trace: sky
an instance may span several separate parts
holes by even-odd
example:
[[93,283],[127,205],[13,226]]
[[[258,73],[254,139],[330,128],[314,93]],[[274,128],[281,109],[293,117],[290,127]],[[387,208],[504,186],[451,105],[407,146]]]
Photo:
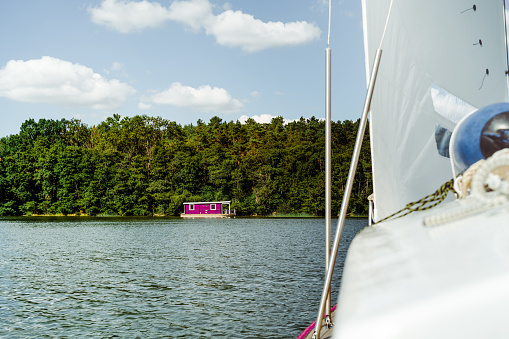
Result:
[[[0,137],[18,133],[22,123],[28,119],[78,119],[89,126],[97,125],[113,114],[124,116],[144,115],[161,117],[183,125],[194,124],[200,119],[206,123],[215,115],[228,122],[252,118],[260,122],[270,122],[272,117],[281,116],[288,121],[309,117],[325,118],[325,49],[327,45],[328,15],[328,1],[324,0],[143,0],[22,0],[0,2],[0,117]],[[366,90],[362,28],[361,1],[333,0],[330,45],[332,52],[332,120],[355,120],[360,117]]]

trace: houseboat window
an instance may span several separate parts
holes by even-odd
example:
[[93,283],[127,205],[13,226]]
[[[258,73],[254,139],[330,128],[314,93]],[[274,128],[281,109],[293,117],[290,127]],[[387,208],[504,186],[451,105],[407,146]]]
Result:
[[210,209],[212,210],[216,210],[216,204],[211,204]]
[[192,204],[189,205],[189,210],[194,210],[194,205]]

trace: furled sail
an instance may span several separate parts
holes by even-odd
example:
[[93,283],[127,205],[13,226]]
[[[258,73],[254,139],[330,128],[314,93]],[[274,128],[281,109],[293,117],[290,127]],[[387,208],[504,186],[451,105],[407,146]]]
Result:
[[372,63],[378,47],[382,48],[383,52],[371,106],[370,120],[375,202],[375,220],[379,220],[405,207],[407,203],[417,200],[433,192],[452,177],[451,165],[441,139],[453,130],[456,121],[471,110],[496,102],[507,101],[508,90],[506,73],[507,67],[503,0],[391,0],[376,0],[363,0],[363,15],[367,74],[371,74]]

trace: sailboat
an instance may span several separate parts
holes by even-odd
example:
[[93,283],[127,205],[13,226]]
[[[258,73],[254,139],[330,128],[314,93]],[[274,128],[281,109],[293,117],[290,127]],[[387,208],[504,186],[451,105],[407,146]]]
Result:
[[370,225],[358,234],[349,247],[334,318],[329,321],[330,311],[327,299],[349,199],[348,184],[344,197],[315,325],[307,337],[329,338],[332,325],[332,338],[505,338],[509,336],[509,147],[508,63],[505,6],[504,0],[362,0],[365,50],[368,89],[348,181],[353,183],[360,145],[368,117],[372,151],[374,198]]

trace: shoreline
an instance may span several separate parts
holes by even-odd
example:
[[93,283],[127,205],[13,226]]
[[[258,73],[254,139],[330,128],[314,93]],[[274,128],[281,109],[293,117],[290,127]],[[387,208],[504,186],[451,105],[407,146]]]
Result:
[[[73,218],[163,218],[186,219],[179,216],[165,215],[138,216],[131,216],[109,215],[97,215],[93,216],[86,214],[70,214],[66,215],[60,214],[29,214],[31,215],[9,216],[0,216],[0,218],[40,218],[49,217],[64,218],[68,217]],[[291,214],[285,214],[283,215],[251,215],[241,216],[237,215],[235,218],[277,218],[307,218],[314,219],[312,218],[324,219],[326,216],[322,216]],[[351,215],[346,218],[368,218],[368,216],[360,215]],[[340,216],[332,216],[333,219]]]

